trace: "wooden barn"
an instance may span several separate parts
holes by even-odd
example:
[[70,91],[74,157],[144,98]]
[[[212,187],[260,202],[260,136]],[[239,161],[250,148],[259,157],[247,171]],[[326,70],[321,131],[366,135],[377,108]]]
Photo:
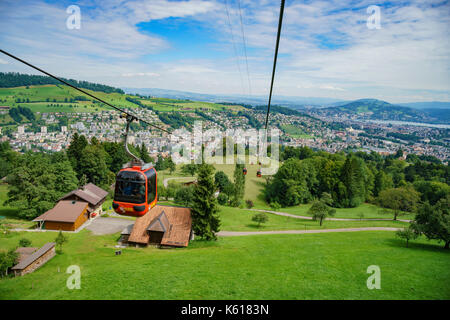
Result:
[[91,183],[88,183],[79,189],[72,191],[65,195],[58,200],[68,200],[83,201],[87,202],[89,206],[88,210],[90,214],[90,217],[97,216],[102,214],[102,205],[106,199],[108,192]]
[[121,238],[121,243],[124,244],[141,246],[154,245],[162,247],[187,247],[193,236],[192,229],[192,221],[190,208],[183,207],[165,206],[158,205],[153,208],[145,215],[136,219],[134,225],[129,226],[122,231]]
[[78,229],[81,225],[89,219],[88,203],[83,201],[67,200],[62,200],[57,203],[57,205],[32,221],[37,222],[40,229],[53,230],[74,231]]
[[18,264],[13,267],[12,270],[16,276],[21,276],[32,272],[43,265],[48,261],[55,256],[55,243],[51,242],[46,244],[39,249],[35,248],[22,247],[17,249],[16,251],[19,255],[18,260]]
[[102,205],[108,194],[108,192],[91,183],[89,183],[79,189],[70,192],[62,197],[55,206],[55,207],[36,218],[33,221],[38,223],[38,227],[41,229],[54,230],[75,231],[88,220],[102,214]]

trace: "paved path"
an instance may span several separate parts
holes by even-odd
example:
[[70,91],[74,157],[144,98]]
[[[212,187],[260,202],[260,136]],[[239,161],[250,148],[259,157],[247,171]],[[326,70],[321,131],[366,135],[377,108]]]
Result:
[[235,236],[261,235],[276,234],[302,234],[319,233],[342,232],[368,231],[396,231],[400,228],[382,227],[362,227],[360,228],[352,228],[330,229],[304,230],[294,230],[272,231],[251,231],[247,232],[223,231],[218,232],[217,235],[222,237]]
[[168,188],[168,183],[170,180],[174,180],[185,179],[190,178],[195,179],[195,177],[169,177],[171,178],[167,178],[163,180],[163,183],[164,187]]
[[[312,217],[308,216],[304,216],[291,214],[283,212],[271,211],[272,210],[254,209],[246,209],[248,210],[260,212],[265,212],[288,217],[299,219],[303,219],[312,220]],[[361,219],[357,218],[337,218],[327,217],[326,220],[329,221],[393,221],[393,219],[381,218],[368,219],[366,218]],[[395,221],[407,222],[411,222],[411,220],[408,220],[398,219]]]
[[113,234],[114,233],[120,232],[129,225],[134,224],[135,221],[122,218],[114,218],[110,217],[104,218],[105,217],[100,217],[89,223],[91,224],[85,228],[89,230],[95,235]]
[[[122,218],[98,217],[85,223],[79,228],[75,231],[61,231],[67,233],[77,233],[84,229],[90,230],[93,234],[97,235],[110,234],[120,232],[127,226],[134,223],[134,221]],[[23,229],[17,228],[15,229],[11,229],[11,231],[22,232],[24,231],[29,232],[59,232],[59,230],[50,230],[42,229],[44,230],[36,229]]]

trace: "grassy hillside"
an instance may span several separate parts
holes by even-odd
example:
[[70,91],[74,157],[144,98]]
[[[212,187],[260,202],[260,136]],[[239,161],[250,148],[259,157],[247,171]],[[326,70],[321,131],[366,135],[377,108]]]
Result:
[[[20,87],[10,88],[0,88],[0,104],[15,107],[19,105],[29,107],[35,112],[93,112],[105,110],[111,110],[111,108],[100,103],[98,103],[92,98],[64,85],[40,85],[38,86]],[[183,100],[179,100],[160,98],[156,98],[144,99],[140,97],[132,95],[117,93],[108,93],[83,89],[86,91],[118,107],[125,108],[134,108],[138,107],[138,105],[125,99],[128,97],[138,99],[143,105],[150,106],[155,110],[163,112],[179,111],[186,112],[192,112],[197,109],[210,110],[221,110],[225,108],[238,111],[244,108],[240,106],[228,106],[212,103]],[[84,97],[87,101],[76,101],[76,97]],[[60,104],[58,107],[51,106],[51,104]],[[20,98],[20,102],[16,101]]]
[[[119,257],[114,254],[118,234],[103,236],[94,236],[85,230],[77,234],[68,234],[69,240],[62,255],[58,255],[37,271],[22,277],[0,280],[0,299],[257,299],[450,299],[450,254],[435,243],[422,240],[415,241],[408,248],[390,232],[365,232],[293,235],[274,235],[221,238],[216,242],[193,241],[187,249],[160,250],[153,248],[126,248]],[[81,270],[81,290],[70,290],[65,286],[68,276],[65,272],[70,265],[78,265]],[[369,290],[366,285],[369,265],[378,265],[381,271],[381,290]],[[26,237],[32,240],[34,247],[55,239],[56,233],[27,233]],[[1,236],[0,249],[13,248],[25,234],[14,234],[7,237]]]
[[432,118],[429,114],[419,110],[404,106],[393,105],[387,102],[375,99],[361,99],[340,106],[325,108],[320,110],[320,112],[329,113],[343,113],[350,116],[355,115],[362,118],[374,120],[390,120],[413,121],[422,121],[424,122],[429,121],[433,122],[441,120],[437,118]]

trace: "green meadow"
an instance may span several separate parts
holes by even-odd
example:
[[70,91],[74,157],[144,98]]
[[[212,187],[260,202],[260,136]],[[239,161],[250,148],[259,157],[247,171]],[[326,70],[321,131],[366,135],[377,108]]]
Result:
[[[76,234],[68,234],[68,242],[61,253],[33,273],[20,277],[0,280],[0,299],[240,299],[450,299],[450,253],[435,242],[422,239],[412,242],[409,249],[389,231],[290,235],[266,235],[219,238],[217,242],[192,241],[188,248],[164,250],[153,248],[125,248],[119,257],[114,254],[118,234],[103,236],[94,236],[86,230]],[[16,233],[0,238],[1,249],[13,248],[24,235],[32,241],[34,246],[40,246],[56,238],[56,233]],[[79,265],[81,272],[81,289],[69,290],[66,286],[67,277],[66,270],[70,265]],[[368,277],[367,268],[372,265],[379,265],[381,273],[381,289],[368,290],[366,283]]]

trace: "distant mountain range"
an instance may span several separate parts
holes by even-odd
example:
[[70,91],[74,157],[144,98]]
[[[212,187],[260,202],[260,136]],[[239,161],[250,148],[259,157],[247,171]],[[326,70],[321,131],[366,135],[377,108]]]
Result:
[[[359,120],[390,120],[415,122],[434,123],[450,123],[450,108],[444,108],[445,103],[438,102],[442,108],[432,108],[420,109],[402,105],[397,105],[391,104],[385,101],[374,99],[361,99],[348,103],[335,106],[322,108],[314,110],[314,113],[324,116],[337,117],[345,115],[348,118]],[[433,103],[423,104],[422,106],[432,106]],[[416,103],[416,107],[418,107],[420,103]]]
[[[148,95],[165,98],[178,99],[185,99],[212,102],[222,102],[239,103],[253,105],[266,105],[268,101],[268,96],[258,95],[247,96],[245,95],[207,94],[182,91],[153,88],[130,88],[124,87],[122,88],[126,93],[133,94]],[[336,104],[342,104],[347,101],[331,98],[309,97],[295,97],[274,95],[272,99],[272,103],[293,108],[298,108],[326,106]]]

